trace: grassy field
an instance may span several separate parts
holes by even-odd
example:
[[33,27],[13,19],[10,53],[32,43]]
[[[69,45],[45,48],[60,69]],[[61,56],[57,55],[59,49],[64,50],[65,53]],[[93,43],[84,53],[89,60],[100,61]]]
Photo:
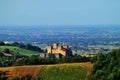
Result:
[[43,65],[27,66],[22,66],[10,67],[0,68],[0,71],[8,71],[9,76],[16,76],[21,77],[25,75],[30,74],[34,77],[37,75],[41,77],[42,78],[44,79],[42,80],[86,80],[87,77],[90,73],[92,68],[92,64],[90,63],[65,63],[67,64],[63,64],[47,65]]
[[6,49],[9,49],[12,54],[20,55],[29,56],[35,55],[39,55],[39,52],[28,50],[17,47],[13,46],[0,46],[0,51],[1,53],[4,49],[8,48]]

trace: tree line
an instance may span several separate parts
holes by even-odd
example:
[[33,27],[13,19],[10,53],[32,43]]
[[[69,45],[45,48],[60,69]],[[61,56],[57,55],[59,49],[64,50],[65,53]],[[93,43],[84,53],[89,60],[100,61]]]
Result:
[[38,56],[25,57],[21,58],[15,58],[14,56],[10,57],[0,57],[0,67],[16,66],[27,65],[39,65],[48,64],[52,64],[67,63],[82,62],[89,62],[90,60],[90,58],[83,56],[83,57],[79,55],[75,55],[74,57],[69,57],[69,56],[58,58],[54,58],[50,56],[47,58],[41,58]]

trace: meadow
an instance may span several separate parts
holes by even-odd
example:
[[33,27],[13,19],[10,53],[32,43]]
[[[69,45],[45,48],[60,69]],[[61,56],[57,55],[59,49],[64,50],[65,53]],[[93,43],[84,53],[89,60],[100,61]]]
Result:
[[39,55],[39,52],[25,49],[13,46],[0,46],[0,52],[3,52],[5,48],[6,49],[9,49],[12,54],[25,56],[29,56],[29,57],[33,55]]

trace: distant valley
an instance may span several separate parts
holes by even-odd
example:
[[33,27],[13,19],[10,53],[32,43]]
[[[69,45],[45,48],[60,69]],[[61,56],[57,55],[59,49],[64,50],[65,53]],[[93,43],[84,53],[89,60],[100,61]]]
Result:
[[20,27],[14,26],[4,27],[0,27],[0,41],[13,42],[17,42],[28,43],[33,45],[38,46],[44,49],[45,49],[47,45],[50,45],[54,43],[55,42],[59,43],[61,45],[65,45],[63,44],[70,45],[70,46],[74,52],[74,54],[85,54],[83,53],[91,54],[95,54],[99,52],[107,52],[111,51],[115,49],[118,49],[120,45],[120,26],[118,25],[93,25],[89,26],[81,25],[75,25],[71,26],[36,26],[18,26]]

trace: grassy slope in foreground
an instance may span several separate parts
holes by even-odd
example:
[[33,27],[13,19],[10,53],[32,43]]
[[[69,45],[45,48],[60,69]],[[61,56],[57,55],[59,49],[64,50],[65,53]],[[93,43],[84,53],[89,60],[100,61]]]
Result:
[[0,68],[0,71],[9,71],[9,74],[12,76],[16,76],[21,77],[27,74],[31,74],[34,78],[38,73],[39,76],[43,78],[43,80],[86,80],[87,77],[90,73],[92,68],[92,64],[90,63],[66,63],[68,64],[63,64],[47,65],[43,65],[27,66],[20,66],[12,67]]
[[0,46],[0,51],[1,53],[4,49],[8,48],[12,54],[21,55],[26,56],[39,55],[39,52],[29,50],[20,48],[19,47],[11,46]]

